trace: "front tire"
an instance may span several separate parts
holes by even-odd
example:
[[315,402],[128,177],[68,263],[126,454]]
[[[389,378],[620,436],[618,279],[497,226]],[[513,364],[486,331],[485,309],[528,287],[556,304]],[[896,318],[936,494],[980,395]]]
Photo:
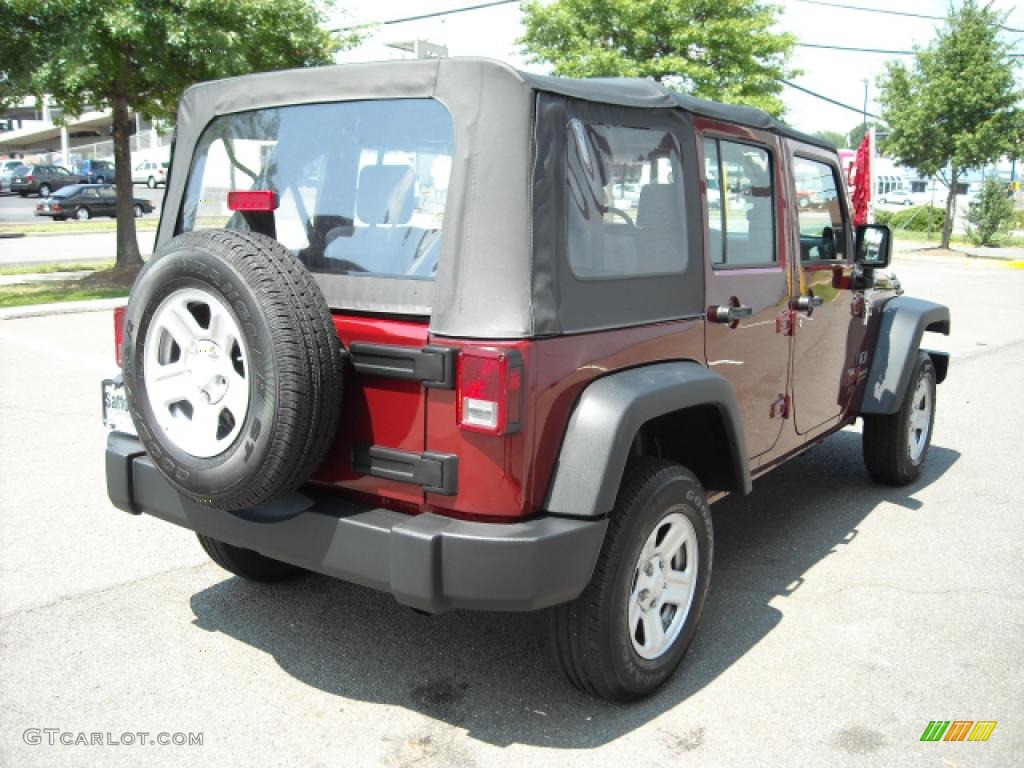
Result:
[[713,542],[712,522],[703,489],[694,474],[677,463],[645,458],[629,472],[621,487],[592,580],[577,600],[552,608],[550,634],[554,657],[570,681],[583,691],[610,701],[631,701],[650,695],[671,677],[693,639],[710,582]]
[[197,533],[198,538],[203,549],[216,564],[228,571],[244,579],[257,582],[270,583],[293,579],[307,572],[296,566],[269,558],[259,553],[222,542]]
[[902,404],[896,413],[884,415],[864,415],[863,454],[868,473],[876,482],[896,486],[905,486],[917,480],[921,473],[930,444],[935,412],[936,378],[934,366],[929,355],[920,351]]

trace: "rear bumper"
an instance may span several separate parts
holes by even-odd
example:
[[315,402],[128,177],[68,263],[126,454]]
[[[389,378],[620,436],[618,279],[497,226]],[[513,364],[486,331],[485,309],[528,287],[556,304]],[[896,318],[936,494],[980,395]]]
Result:
[[107,491],[114,506],[137,515],[143,512],[213,538],[316,572],[391,593],[401,604],[434,613],[456,608],[517,611],[540,609],[576,598],[590,580],[603,540],[607,521],[540,516],[520,523],[496,524],[456,520],[429,513],[413,516],[362,504],[315,490],[292,494],[272,504],[290,506],[295,515],[279,522],[258,522],[261,509],[252,510],[247,519],[190,501],[167,483],[152,463],[137,438],[114,432],[109,435],[106,453]]

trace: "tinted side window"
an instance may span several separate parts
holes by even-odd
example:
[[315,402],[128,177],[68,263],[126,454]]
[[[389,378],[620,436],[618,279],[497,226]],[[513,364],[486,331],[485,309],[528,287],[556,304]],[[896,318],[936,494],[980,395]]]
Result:
[[794,157],[794,170],[795,196],[797,200],[802,260],[809,261],[845,259],[843,207],[840,200],[835,170],[827,164],[800,157]]
[[577,279],[590,280],[680,273],[685,269],[687,254],[683,213],[681,161],[678,147],[672,135],[663,130],[634,128],[585,122],[574,118],[570,123],[567,163],[567,243],[570,268]]
[[766,266],[777,263],[775,230],[773,174],[771,154],[762,147],[723,140],[705,139],[703,143],[705,184],[707,188],[707,224],[711,262],[717,266]]

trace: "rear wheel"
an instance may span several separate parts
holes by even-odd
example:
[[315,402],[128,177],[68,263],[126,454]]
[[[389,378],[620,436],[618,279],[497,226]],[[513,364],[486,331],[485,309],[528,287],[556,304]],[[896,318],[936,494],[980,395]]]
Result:
[[100,184],[106,183],[105,182],[105,178],[102,176],[98,176],[95,183]]
[[307,572],[296,566],[269,558],[259,553],[222,542],[197,533],[200,544],[213,561],[226,570],[245,579],[258,582],[277,582],[295,578]]
[[50,186],[46,184],[41,184],[39,187],[39,195],[44,198],[50,196],[52,191]]
[[75,218],[82,221],[91,219],[91,213],[88,208],[83,206],[79,206],[75,211]]
[[141,218],[144,214],[144,210],[141,205],[136,204],[133,208],[134,218]]
[[877,482],[897,486],[909,485],[920,476],[930,444],[935,412],[936,379],[934,366],[929,355],[920,351],[902,405],[896,413],[887,415],[865,415],[863,431],[863,456],[870,476]]
[[147,180],[147,188],[153,189],[157,187],[157,183],[154,177],[150,176]]
[[630,471],[620,491],[591,583],[575,601],[552,608],[550,633],[555,658],[570,681],[581,690],[609,700],[626,701],[648,696],[668,680],[679,664],[696,631],[711,576],[713,535],[709,509],[700,483],[690,471],[679,465],[663,460],[644,459]]

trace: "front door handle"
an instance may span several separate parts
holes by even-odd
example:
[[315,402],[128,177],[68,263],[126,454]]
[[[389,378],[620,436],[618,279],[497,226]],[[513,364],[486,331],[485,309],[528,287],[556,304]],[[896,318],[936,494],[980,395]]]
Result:
[[751,307],[742,305],[736,306],[713,306],[709,308],[708,315],[708,319],[712,322],[724,324],[732,324],[738,322],[739,319],[752,316],[753,311]]
[[824,298],[812,295],[796,297],[790,301],[790,308],[797,311],[810,313],[813,308],[821,306]]

